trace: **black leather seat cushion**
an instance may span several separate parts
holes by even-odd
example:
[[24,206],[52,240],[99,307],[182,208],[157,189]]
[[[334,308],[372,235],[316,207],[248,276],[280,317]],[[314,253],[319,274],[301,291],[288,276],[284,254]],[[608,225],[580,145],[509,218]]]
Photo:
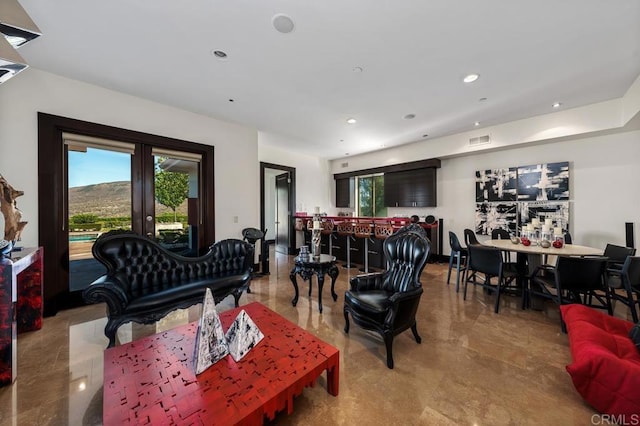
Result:
[[214,299],[218,293],[222,294],[226,294],[229,288],[237,287],[238,281],[249,279],[248,274],[242,275],[231,275],[224,277],[217,277],[215,281],[215,286],[212,285],[211,277],[195,280],[176,287],[163,289],[162,291],[145,295],[132,300],[130,304],[125,308],[126,312],[146,311],[155,308],[182,301],[183,300],[189,300],[195,297],[199,297],[203,298],[207,287],[211,287]]
[[382,313],[386,314],[391,304],[392,303],[388,300],[393,293],[382,290],[371,290],[373,291],[359,292],[346,291],[345,296],[345,302],[360,309],[373,313]]

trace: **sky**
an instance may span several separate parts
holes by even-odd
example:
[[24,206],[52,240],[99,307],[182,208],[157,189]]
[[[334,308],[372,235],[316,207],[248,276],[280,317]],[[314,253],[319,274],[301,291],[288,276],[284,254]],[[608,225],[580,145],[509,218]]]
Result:
[[131,154],[88,148],[86,153],[71,151],[68,154],[68,175],[69,187],[76,187],[107,182],[124,181],[131,181]]

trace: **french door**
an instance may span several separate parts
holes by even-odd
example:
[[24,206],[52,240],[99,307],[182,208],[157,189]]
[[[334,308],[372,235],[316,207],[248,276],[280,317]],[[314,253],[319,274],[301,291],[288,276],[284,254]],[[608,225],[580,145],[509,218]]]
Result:
[[116,229],[130,230],[155,239],[167,249],[185,256],[198,256],[214,241],[213,166],[213,147],[39,113],[39,224],[40,244],[45,248],[45,284],[44,293],[45,315],[54,314],[57,310],[82,304],[81,291],[105,272],[104,267],[94,259],[90,252],[93,242],[100,234]]
[[[131,230],[154,239],[167,249],[185,256],[198,256],[198,230],[202,218],[199,204],[201,155],[182,151],[170,150],[151,146],[97,138],[64,132],[63,136],[66,158],[66,226],[69,244],[69,288],[71,292],[84,290],[92,282],[106,272],[104,266],[92,257],[93,244],[99,235],[112,230]],[[142,217],[137,217],[133,207],[142,205]],[[142,191],[132,191],[132,182],[139,182]],[[153,175],[149,178],[144,170],[153,170]]]

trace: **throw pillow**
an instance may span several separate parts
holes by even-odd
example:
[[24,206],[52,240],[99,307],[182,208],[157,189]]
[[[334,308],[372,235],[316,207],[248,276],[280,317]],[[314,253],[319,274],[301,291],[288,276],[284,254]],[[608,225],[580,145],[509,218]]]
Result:
[[629,336],[640,352],[640,323],[637,323],[631,328],[629,332]]

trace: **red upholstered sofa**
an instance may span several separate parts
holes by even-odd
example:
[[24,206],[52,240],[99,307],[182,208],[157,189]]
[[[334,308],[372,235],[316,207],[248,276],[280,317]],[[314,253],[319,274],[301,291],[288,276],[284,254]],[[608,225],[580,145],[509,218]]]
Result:
[[640,414],[640,352],[628,335],[633,323],[607,315],[594,309],[579,304],[561,305],[562,317],[566,324],[572,358],[573,362],[566,367],[577,390],[588,403],[603,414],[630,416]]

